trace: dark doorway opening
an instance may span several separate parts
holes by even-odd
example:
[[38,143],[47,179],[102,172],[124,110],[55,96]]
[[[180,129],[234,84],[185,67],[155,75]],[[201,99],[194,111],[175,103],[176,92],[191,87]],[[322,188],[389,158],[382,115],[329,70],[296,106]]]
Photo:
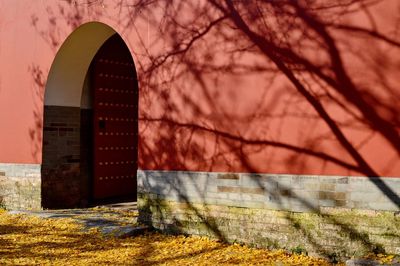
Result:
[[89,70],[89,81],[92,98],[91,123],[92,140],[91,145],[91,152],[88,152],[88,163],[93,166],[89,168],[91,179],[91,203],[94,204],[127,201],[136,201],[137,195],[137,161],[138,127],[138,86],[137,77],[133,60],[128,48],[122,39],[118,34],[113,34],[101,47],[94,57]]

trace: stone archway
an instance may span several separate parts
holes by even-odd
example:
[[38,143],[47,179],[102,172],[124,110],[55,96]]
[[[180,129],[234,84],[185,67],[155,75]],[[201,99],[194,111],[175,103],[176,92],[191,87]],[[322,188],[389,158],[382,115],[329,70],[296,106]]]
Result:
[[[136,74],[132,58],[127,47],[120,36],[110,27],[102,23],[92,22],[83,25],[77,29],[68,37],[59,50],[52,65],[47,81],[45,95],[43,141],[42,178],[42,208],[61,208],[84,207],[93,201],[94,190],[93,161],[95,147],[93,134],[96,130],[96,124],[93,117],[94,106],[93,101],[94,94],[92,73],[93,63],[96,55],[110,39],[118,39],[124,46],[131,63],[132,73],[135,83],[134,89],[137,91],[137,85]],[[132,115],[131,119],[134,119],[136,124],[135,128],[137,132],[137,109]],[[134,178],[134,185],[130,194],[136,196],[136,178]],[[136,174],[136,162],[131,166]],[[118,198],[118,194],[113,193],[113,198]],[[136,160],[137,149],[133,151]],[[137,92],[132,96],[137,100]],[[121,177],[120,173],[111,176]],[[105,86],[97,85],[98,89]],[[136,133],[132,138],[138,138]]]

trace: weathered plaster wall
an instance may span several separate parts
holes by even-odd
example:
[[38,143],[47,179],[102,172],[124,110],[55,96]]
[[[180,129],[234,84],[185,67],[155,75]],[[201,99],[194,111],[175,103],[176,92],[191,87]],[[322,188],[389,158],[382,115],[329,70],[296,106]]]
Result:
[[[312,74],[298,68],[295,73],[332,119],[330,127],[326,121],[295,88],[285,75],[272,64],[261,49],[240,50],[231,47],[251,47],[251,42],[245,32],[234,26],[234,18],[229,18],[196,40],[180,60],[176,42],[191,43],[180,39],[185,36],[184,27],[170,27],[173,23],[161,23],[170,19],[179,19],[181,23],[203,29],[207,22],[220,14],[218,10],[200,1],[196,7],[189,2],[176,12],[186,15],[163,14],[161,7],[149,6],[138,12],[133,6],[120,6],[121,1],[100,1],[87,6],[84,1],[34,1],[22,0],[11,4],[6,0],[1,0],[0,5],[1,20],[0,69],[1,74],[0,83],[0,119],[2,126],[0,133],[0,161],[16,163],[42,163],[43,108],[46,84],[53,88],[48,96],[58,106],[80,105],[84,76],[57,84],[49,76],[54,59],[62,44],[68,43],[68,36],[85,23],[95,21],[103,23],[122,36],[132,53],[140,80],[139,165],[140,169],[276,173],[286,174],[400,176],[400,166],[398,142],[399,123],[394,99],[398,99],[398,36],[393,27],[398,17],[398,1],[381,1],[368,7],[374,23],[356,3],[353,11],[334,22],[350,27],[360,27],[366,31],[349,32],[334,28],[324,12],[318,16],[331,33],[345,72],[355,87],[356,96],[351,102],[337,90],[345,86],[314,82]],[[303,43],[297,41],[297,32],[288,31],[288,45],[305,45],[300,55],[327,73],[328,77],[341,84],[340,73],[335,70],[329,50],[317,45],[321,37],[315,30],[304,28],[310,34]],[[68,48],[80,53],[87,48],[92,52],[96,49],[88,42]],[[70,68],[83,70],[81,63],[91,56],[84,52],[88,57],[80,62],[73,62],[62,73],[68,78]],[[196,13],[204,9],[216,11],[202,13],[201,19],[194,21]],[[357,99],[364,99],[364,114],[360,111]],[[376,120],[374,114],[378,114],[386,122],[382,123]],[[333,8],[326,11],[335,14],[341,10]],[[107,35],[106,31],[100,31],[99,38]],[[380,35],[374,35],[375,29]]]

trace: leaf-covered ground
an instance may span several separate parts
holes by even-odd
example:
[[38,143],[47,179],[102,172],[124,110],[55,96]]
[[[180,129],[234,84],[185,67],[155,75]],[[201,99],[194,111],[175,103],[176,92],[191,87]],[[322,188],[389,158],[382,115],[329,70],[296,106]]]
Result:
[[283,250],[267,251],[269,250],[251,248],[235,244],[229,245],[201,237],[169,236],[156,233],[147,233],[140,236],[125,238],[106,237],[95,230],[83,231],[82,226],[71,219],[46,219],[24,215],[11,215],[4,211],[0,210],[0,265],[44,265],[48,264],[55,265],[155,265],[230,265],[234,264],[251,265],[331,265],[326,261],[321,259],[309,257],[301,254],[289,254]]

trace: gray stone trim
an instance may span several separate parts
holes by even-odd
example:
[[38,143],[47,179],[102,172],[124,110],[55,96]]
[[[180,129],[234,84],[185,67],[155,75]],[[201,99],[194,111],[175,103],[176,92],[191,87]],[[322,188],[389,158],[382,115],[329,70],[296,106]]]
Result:
[[144,193],[155,194],[161,199],[183,202],[200,203],[238,207],[257,208],[263,208],[275,210],[284,210],[298,212],[314,212],[329,208],[363,209],[381,211],[400,211],[399,201],[400,193],[400,178],[380,178],[306,175],[284,175],[237,173],[220,173],[173,171],[158,171],[138,170],[138,193]]
[[41,174],[41,165],[39,164],[29,164],[9,163],[0,163],[0,176],[15,177],[33,177],[40,178]]

